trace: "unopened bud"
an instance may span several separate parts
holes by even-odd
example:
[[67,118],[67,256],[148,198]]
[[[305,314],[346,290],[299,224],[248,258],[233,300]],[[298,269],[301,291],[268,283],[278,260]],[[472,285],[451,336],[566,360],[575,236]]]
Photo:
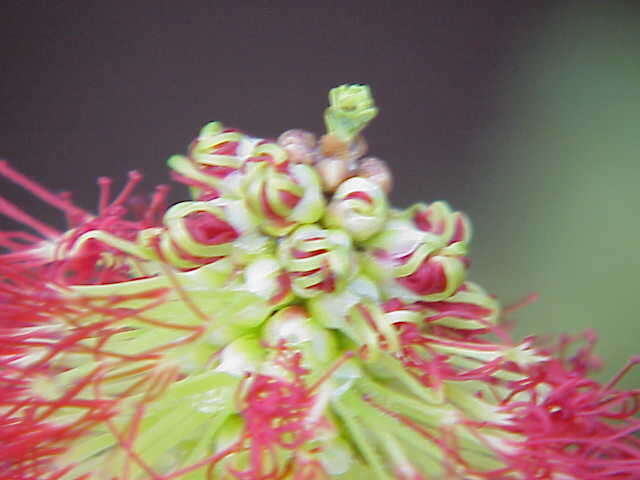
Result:
[[386,162],[376,157],[366,157],[361,161],[357,171],[358,176],[365,178],[379,186],[385,193],[389,193],[391,190],[393,181],[391,172]]
[[349,149],[349,158],[354,161],[360,158],[365,155],[368,150],[368,144],[363,136],[357,136],[351,143]]
[[351,176],[350,170],[346,161],[336,158],[324,158],[318,162],[315,166],[316,171],[321,181],[322,188],[325,193],[333,193],[339,185],[345,180]]
[[325,214],[324,221],[325,225],[335,228],[341,228],[351,235],[355,241],[364,241],[371,237],[382,229],[387,220],[388,207],[386,195],[376,183],[361,177],[352,177],[341,184],[337,189]]
[[314,157],[314,153],[316,145],[316,137],[310,132],[299,129],[285,131],[278,139],[278,143],[287,151],[289,161],[293,163],[297,163],[312,164]]
[[340,139],[336,136],[331,134],[327,134],[321,137],[319,146],[320,152],[323,156],[328,157],[335,156],[346,160],[349,156],[349,144],[344,141]]
[[284,132],[280,135],[277,141],[281,146],[285,147],[294,144],[301,145],[311,150],[316,147],[316,138],[314,134],[310,132],[300,129],[292,129]]
[[220,364],[214,369],[218,372],[223,372],[237,377],[241,377],[247,373],[256,371],[259,367],[265,355],[264,349],[262,347],[258,338],[251,335],[247,335],[234,340],[223,348],[220,354]]
[[316,225],[305,225],[298,228],[280,243],[278,253],[280,262],[289,273],[292,289],[299,296],[303,298],[310,298],[324,292],[328,293],[339,290],[352,273],[353,269],[352,245],[350,237],[344,232],[340,230],[321,229]]
[[310,149],[301,144],[293,143],[283,146],[284,150],[286,151],[288,156],[288,160],[293,163],[300,163],[309,165],[313,163],[314,157],[313,150]]
[[262,330],[262,339],[266,344],[277,345],[283,341],[290,347],[305,351],[305,362],[311,366],[331,361],[336,356],[336,341],[334,335],[327,329],[313,321],[310,316],[303,307],[296,305],[281,309],[271,317]]

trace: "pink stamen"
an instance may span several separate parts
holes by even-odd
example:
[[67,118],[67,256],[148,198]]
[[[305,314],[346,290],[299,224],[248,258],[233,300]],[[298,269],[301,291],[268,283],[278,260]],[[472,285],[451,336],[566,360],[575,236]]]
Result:
[[602,387],[602,391],[605,392],[613,389],[618,382],[633,368],[640,363],[640,356],[633,356],[621,370],[604,386]]
[[110,192],[112,183],[112,179],[107,177],[99,177],[97,182],[99,186],[99,200],[98,211],[100,215],[104,215],[109,204],[110,196]]
[[152,197],[150,205],[144,216],[143,221],[146,226],[153,226],[159,221],[158,218],[165,207],[167,196],[170,190],[170,186],[162,184],[157,186],[156,187]]
[[47,203],[70,215],[78,215],[82,217],[88,216],[87,212],[63,200],[46,189],[36,182],[28,178],[14,169],[4,160],[0,160],[0,175],[2,175],[14,183],[21,186],[28,191]]
[[513,303],[508,305],[503,308],[503,313],[508,314],[512,313],[534,303],[539,300],[539,294],[535,293],[532,293]]
[[111,208],[123,204],[131,194],[143,178],[142,174],[135,170],[128,172],[128,181],[122,191],[109,207]]
[[15,205],[0,196],[0,213],[1,213],[8,217],[33,229],[45,237],[52,239],[57,239],[63,234],[55,229],[46,225],[28,214]]

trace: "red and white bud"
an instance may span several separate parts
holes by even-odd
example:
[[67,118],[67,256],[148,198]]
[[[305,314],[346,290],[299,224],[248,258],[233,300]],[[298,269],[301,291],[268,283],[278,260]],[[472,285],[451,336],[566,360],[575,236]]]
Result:
[[354,241],[359,242],[365,241],[380,231],[386,223],[388,215],[388,205],[386,196],[383,190],[376,184],[367,179],[360,177],[353,177],[343,182],[334,193],[323,219],[323,223],[330,228],[340,228],[350,234]]
[[278,250],[278,258],[288,273],[294,293],[303,298],[310,298],[323,293],[333,292],[342,288],[354,272],[354,258],[351,248],[351,240],[349,236],[340,230],[331,230],[323,229],[315,225],[305,225],[298,228],[280,243]]
[[325,201],[322,195],[318,178],[313,168],[307,165],[299,164],[278,167],[267,161],[260,161],[250,167],[243,182],[243,190],[246,203],[249,209],[257,219],[260,229],[271,236],[280,236],[288,233],[301,224],[313,223],[321,217],[324,211]]
[[446,299],[457,290],[464,280],[467,265],[465,244],[461,242],[449,245],[446,238],[419,230],[405,220],[396,217],[388,222],[384,231],[366,243],[367,253],[363,258],[363,264],[372,277],[382,282],[384,291],[388,297],[397,297],[407,301],[434,301]]

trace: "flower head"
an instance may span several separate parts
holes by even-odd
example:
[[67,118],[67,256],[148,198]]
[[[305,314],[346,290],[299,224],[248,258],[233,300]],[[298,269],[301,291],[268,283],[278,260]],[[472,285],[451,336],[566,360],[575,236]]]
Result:
[[326,117],[329,132],[318,143],[308,131],[288,130],[275,142],[254,138],[215,122],[204,127],[184,155],[169,159],[174,179],[188,186],[192,198],[166,208],[167,187],[159,186],[142,208],[132,193],[141,176],[134,171],[120,194],[111,199],[111,180],[101,178],[98,213],[87,212],[0,162],[0,173],[62,211],[70,222],[67,231],[59,232],[0,197],[0,212],[24,224],[28,232],[0,232],[0,334],[0,478],[13,480],[176,479],[306,480],[327,478],[358,479],[632,479],[640,477],[640,443],[636,438],[640,391],[617,391],[617,377],[604,386],[586,376],[597,363],[591,352],[593,336],[571,356],[573,342],[564,338],[556,347],[543,347],[532,338],[516,343],[506,335],[500,303],[467,277],[471,226],[466,216],[441,201],[398,210],[388,207],[389,170],[381,159],[363,157],[366,147],[359,133],[377,112],[367,86],[343,86],[332,91]]

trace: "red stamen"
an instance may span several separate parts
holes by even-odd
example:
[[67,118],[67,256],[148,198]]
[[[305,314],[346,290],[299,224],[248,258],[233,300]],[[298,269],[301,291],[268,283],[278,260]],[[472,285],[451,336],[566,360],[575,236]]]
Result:
[[121,192],[118,196],[109,207],[112,208],[123,204],[131,194],[143,178],[142,174],[135,170],[128,172],[128,180],[125,186]]
[[602,392],[611,391],[619,381],[633,368],[640,363],[640,356],[633,356],[621,370],[604,386],[601,388]]
[[0,196],[0,213],[1,213],[8,217],[33,229],[45,237],[52,239],[57,239],[63,234],[55,229],[46,225],[28,214],[15,205]]
[[156,225],[161,214],[161,213],[165,208],[167,198],[170,188],[168,185],[161,184],[156,187],[152,197],[150,205],[143,218],[143,223],[148,227]]
[[99,186],[99,198],[98,211],[100,215],[105,214],[109,204],[110,196],[110,191],[112,183],[112,179],[107,177],[99,177],[97,182]]
[[87,212],[61,199],[46,189],[36,182],[28,178],[14,169],[4,160],[0,160],[0,174],[16,184],[21,186],[25,189],[47,203],[70,215],[84,217],[89,216]]
[[535,293],[532,293],[515,302],[504,307],[502,312],[505,314],[509,314],[521,309],[539,300],[539,294]]

